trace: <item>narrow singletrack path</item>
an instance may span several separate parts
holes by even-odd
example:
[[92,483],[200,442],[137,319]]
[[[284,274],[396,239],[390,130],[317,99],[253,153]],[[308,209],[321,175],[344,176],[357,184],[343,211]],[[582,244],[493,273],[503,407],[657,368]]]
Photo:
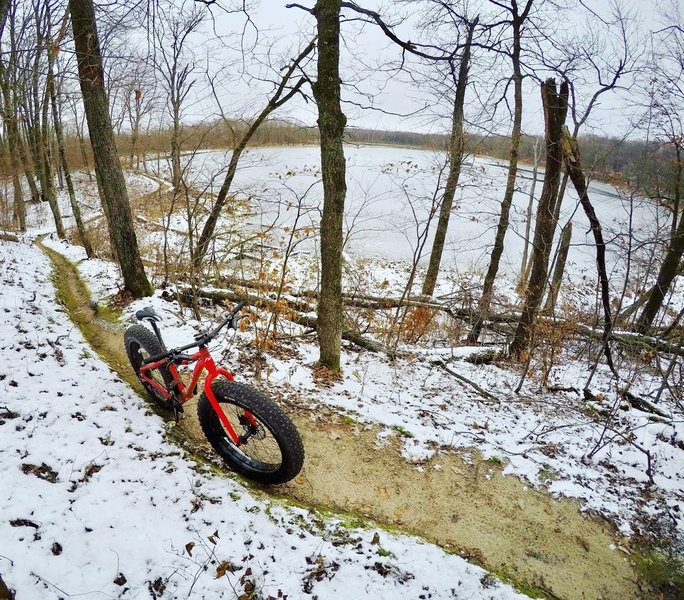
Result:
[[[418,535],[447,549],[463,554],[524,588],[543,592],[547,597],[568,600],[636,600],[642,597],[633,566],[612,526],[605,521],[582,514],[577,503],[569,500],[557,500],[542,492],[535,491],[516,477],[502,475],[500,466],[480,460],[475,453],[440,454],[420,471],[401,457],[399,439],[391,439],[388,445],[378,446],[376,429],[355,425],[330,412],[297,408],[290,413],[302,435],[306,451],[304,470],[293,482],[266,491],[324,511],[352,513],[391,528]],[[38,246],[52,259],[59,299],[93,348],[121,377],[142,393],[141,387],[131,372],[123,346],[123,329],[98,316],[91,302],[89,293],[75,266],[61,255],[37,242]],[[193,407],[189,406],[182,430],[196,444],[203,444]]]

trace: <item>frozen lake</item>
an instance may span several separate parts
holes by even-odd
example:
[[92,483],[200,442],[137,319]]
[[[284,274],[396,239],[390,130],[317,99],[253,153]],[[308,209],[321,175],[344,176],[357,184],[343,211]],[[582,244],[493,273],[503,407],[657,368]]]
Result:
[[[347,145],[345,149],[347,162],[346,251],[353,256],[369,256],[397,260],[411,260],[431,210],[439,196],[435,191],[438,181],[445,182],[444,154],[411,148]],[[254,227],[272,227],[276,230],[291,227],[299,214],[297,226],[318,225],[322,203],[319,148],[311,147],[254,148],[245,153],[232,189],[236,196],[249,198]],[[461,271],[486,269],[498,221],[499,209],[505,186],[506,166],[486,157],[468,157],[463,169],[454,205],[442,264]],[[590,197],[602,225],[608,246],[608,270],[620,268],[625,258],[630,222],[630,202],[611,185],[594,183],[590,187]],[[563,203],[560,224],[573,220],[573,235],[566,273],[573,278],[595,274],[595,252],[591,230],[570,184]],[[520,271],[527,207],[533,172],[529,167],[522,167],[519,172],[501,270],[515,276]],[[221,185],[229,156],[227,152],[207,152],[195,155],[190,170],[193,185],[205,187],[216,194]],[[652,239],[656,227],[667,226],[667,212],[648,201],[636,198],[631,207],[631,230],[641,244]],[[422,254],[424,264],[433,239],[430,233]],[[533,214],[542,188],[542,181],[537,181]],[[436,214],[430,230],[434,230]]]

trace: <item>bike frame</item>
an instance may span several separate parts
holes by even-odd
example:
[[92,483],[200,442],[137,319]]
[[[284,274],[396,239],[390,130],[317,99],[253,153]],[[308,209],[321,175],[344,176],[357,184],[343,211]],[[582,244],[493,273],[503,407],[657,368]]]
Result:
[[[180,375],[175,363],[168,357],[158,361],[140,366],[139,373],[141,377],[164,396],[170,402],[174,401],[174,395],[156,381],[149,377],[149,371],[166,365],[173,378],[173,387],[178,391],[177,398],[181,405],[185,404],[188,400],[194,396],[199,379],[203,371],[208,371],[204,383],[204,392],[233,443],[237,446],[242,445],[242,439],[238,435],[223,411],[212,390],[211,384],[217,377],[222,376],[231,381],[235,379],[227,369],[217,366],[207,347],[199,347],[198,351],[191,355],[189,359],[180,361],[180,365],[187,365],[196,362],[190,384],[186,385]],[[244,415],[251,425],[257,426],[257,422],[249,411],[245,411]]]

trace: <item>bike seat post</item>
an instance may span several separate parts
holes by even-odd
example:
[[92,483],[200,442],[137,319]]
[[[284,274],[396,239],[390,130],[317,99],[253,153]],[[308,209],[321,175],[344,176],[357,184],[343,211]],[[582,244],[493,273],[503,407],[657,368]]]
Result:
[[167,350],[162,338],[161,333],[159,329],[155,320],[153,319],[148,319],[152,327],[155,334],[158,339],[160,344],[163,351]]

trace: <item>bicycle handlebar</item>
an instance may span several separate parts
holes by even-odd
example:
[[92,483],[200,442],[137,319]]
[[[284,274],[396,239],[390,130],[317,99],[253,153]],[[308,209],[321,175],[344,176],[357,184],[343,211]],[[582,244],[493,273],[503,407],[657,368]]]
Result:
[[[177,355],[188,349],[195,347],[199,347],[207,345],[227,324],[230,328],[237,329],[238,320],[237,315],[247,303],[246,301],[241,301],[236,306],[229,314],[216,328],[205,333],[201,333],[197,335],[192,343],[176,348],[171,349],[159,354],[149,357],[143,361],[143,364],[148,364],[162,360],[170,356]],[[190,357],[179,357],[179,358],[186,359]]]

